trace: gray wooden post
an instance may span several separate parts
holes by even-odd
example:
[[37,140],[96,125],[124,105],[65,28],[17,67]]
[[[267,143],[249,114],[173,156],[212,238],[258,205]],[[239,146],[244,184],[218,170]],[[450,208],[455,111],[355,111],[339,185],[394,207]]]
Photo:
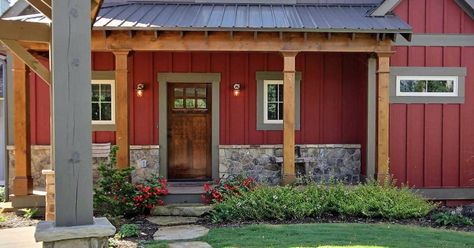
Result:
[[91,41],[90,19],[91,1],[77,0],[52,0],[52,6],[53,10],[51,58],[52,56],[52,131],[53,163],[55,171],[56,207],[56,226],[66,226],[87,225],[93,223],[91,150],[91,51],[90,45]]

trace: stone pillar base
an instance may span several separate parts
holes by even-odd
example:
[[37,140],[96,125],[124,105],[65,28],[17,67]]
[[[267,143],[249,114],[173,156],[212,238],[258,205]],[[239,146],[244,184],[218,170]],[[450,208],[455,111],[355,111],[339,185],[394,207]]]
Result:
[[114,226],[105,218],[94,218],[94,224],[88,225],[65,227],[56,227],[54,222],[46,221],[38,223],[35,233],[35,238],[37,242],[43,242],[43,248],[61,248],[78,247],[101,248],[108,248],[108,237],[114,235],[116,230]]

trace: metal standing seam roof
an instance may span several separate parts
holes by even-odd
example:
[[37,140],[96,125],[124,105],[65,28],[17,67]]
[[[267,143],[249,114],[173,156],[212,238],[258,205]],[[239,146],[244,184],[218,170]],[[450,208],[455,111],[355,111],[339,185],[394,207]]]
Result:
[[[189,31],[288,31],[315,32],[356,32],[379,33],[411,33],[411,27],[404,21],[394,15],[387,15],[383,17],[371,17],[370,12],[378,5],[370,1],[363,3],[343,3],[333,4],[323,3],[301,4],[251,4],[229,3],[186,3],[174,2],[168,3],[162,2],[128,1],[124,3],[105,4],[101,9],[94,25],[94,30],[166,30]],[[50,22],[47,18],[39,14],[14,18],[18,20],[40,22]]]

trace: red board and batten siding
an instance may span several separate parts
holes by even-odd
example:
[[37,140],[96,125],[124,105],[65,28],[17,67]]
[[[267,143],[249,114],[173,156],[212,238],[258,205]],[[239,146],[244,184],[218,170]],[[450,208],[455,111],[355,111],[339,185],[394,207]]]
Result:
[[[220,95],[220,145],[234,144],[282,144],[282,131],[256,131],[256,80],[255,76],[257,71],[283,71],[282,57],[276,53],[198,53],[136,52],[129,58],[130,78],[130,141],[132,145],[143,145],[158,144],[158,93],[157,74],[161,72],[212,72],[221,74]],[[367,62],[367,54],[315,53],[303,53],[297,56],[296,70],[302,72],[301,93],[301,130],[296,132],[296,142],[300,144],[363,144],[362,155],[365,159],[366,126]],[[37,79],[33,85],[40,85],[36,91],[32,90],[32,115],[32,125],[36,131],[32,139],[32,144],[49,144],[49,104],[48,87]],[[112,53],[93,53],[93,70],[114,70],[114,59]],[[93,142],[115,142],[114,132],[93,132]],[[139,98],[134,94],[134,87],[140,83],[146,83],[146,88],[143,97]],[[232,96],[231,85],[238,82],[242,84],[242,91],[239,97]]]
[[[391,170],[400,183],[407,183],[411,186],[422,188],[457,187],[474,187],[474,45],[467,47],[395,47],[396,52],[392,57],[392,66],[447,67],[467,67],[467,74],[465,85],[465,104],[391,104],[390,113],[390,148]],[[453,0],[404,0],[395,10],[396,14],[409,23],[413,28],[415,33],[474,34],[474,21],[464,13]]]

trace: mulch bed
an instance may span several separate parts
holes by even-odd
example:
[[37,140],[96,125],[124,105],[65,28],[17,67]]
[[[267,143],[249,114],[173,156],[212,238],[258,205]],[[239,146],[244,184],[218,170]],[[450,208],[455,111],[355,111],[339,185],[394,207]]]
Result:
[[2,216],[7,219],[3,222],[0,222],[0,229],[13,228],[22,227],[33,226],[37,224],[40,220],[41,219],[37,219],[31,218],[33,219],[24,218],[23,216],[15,214],[14,212],[9,212],[7,213],[1,213],[1,217]]

